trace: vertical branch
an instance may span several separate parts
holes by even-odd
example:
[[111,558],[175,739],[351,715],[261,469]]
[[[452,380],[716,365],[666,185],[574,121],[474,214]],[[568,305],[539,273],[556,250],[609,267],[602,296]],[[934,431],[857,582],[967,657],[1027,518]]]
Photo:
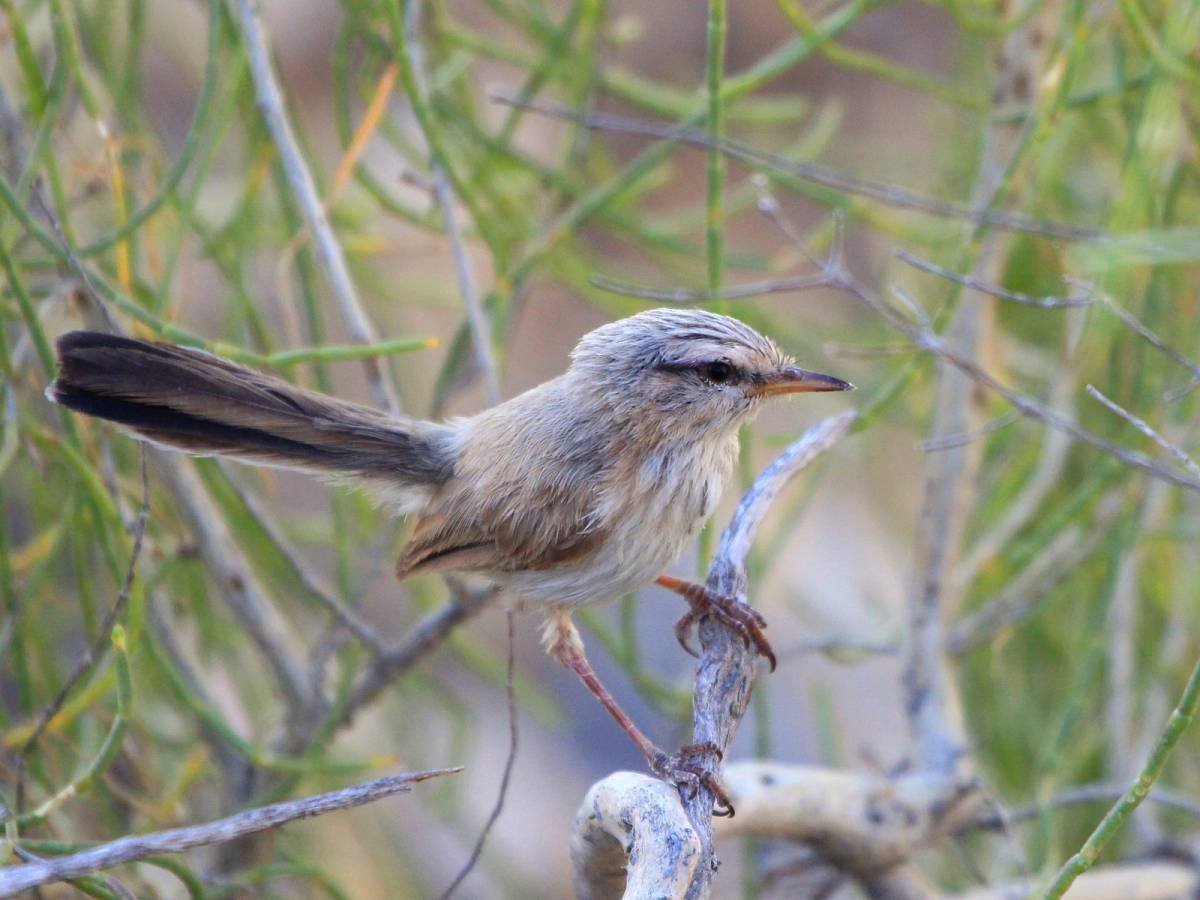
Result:
[[[946,773],[954,771],[963,746],[961,716],[950,680],[944,649],[944,616],[948,603],[951,570],[958,556],[972,469],[979,449],[977,441],[926,454],[923,506],[919,526],[916,583],[910,609],[910,633],[904,667],[905,705],[914,737],[916,758],[919,766]],[[942,440],[952,435],[972,432],[977,425],[970,403],[975,386],[968,377],[941,361],[939,367],[930,440]],[[978,305],[960,305],[945,339],[958,352],[975,359],[984,329]]]
[[[458,218],[455,190],[447,173],[448,162],[442,153],[434,151],[434,142],[430,140],[435,197],[439,207],[450,243],[457,277],[465,306],[476,362],[482,374],[489,403],[494,405],[500,401],[500,387],[490,341],[490,327],[478,293]],[[419,95],[422,105],[427,99],[428,90],[421,31],[422,0],[408,0],[405,11],[405,39],[408,51],[411,92]]]
[[[911,611],[911,636],[904,674],[907,712],[913,729],[917,762],[943,772],[953,772],[963,747],[964,727],[945,652],[943,615],[966,584],[954,584],[953,571],[958,564],[974,472],[979,462],[980,448],[973,442],[927,456],[923,507],[918,540],[918,582]],[[1033,117],[1023,128],[995,122],[985,129],[973,209],[987,211],[1000,199],[1037,118]],[[1026,101],[1042,62],[1039,48],[1043,42],[1039,22],[1006,35],[997,50],[993,105]],[[936,442],[957,433],[973,433],[979,424],[975,385],[965,371],[953,371],[944,358],[938,362],[938,378],[931,438]],[[945,336],[945,348],[963,360],[979,359],[994,318],[991,305],[971,304],[958,307]],[[971,276],[977,281],[996,283],[1001,259],[999,238],[993,234],[984,240]],[[974,228],[976,238],[980,237],[981,223]]]
[[[352,280],[340,245],[334,233],[286,113],[284,100],[270,60],[266,34],[256,11],[256,0],[238,0],[238,12],[243,39],[247,49],[257,102],[269,133],[279,152],[281,162],[306,224],[312,235],[323,270],[351,338],[360,344],[373,344],[379,342],[374,327],[365,313]],[[379,359],[370,356],[362,361],[375,403],[392,413],[400,412],[399,402]]]
[[721,289],[723,272],[723,218],[722,197],[725,173],[724,155],[717,145],[722,137],[722,104],[721,89],[724,72],[727,30],[727,0],[709,0],[708,14],[706,62],[706,77],[708,130],[712,143],[707,152],[707,191],[705,224],[708,288],[711,293]]
[[[714,591],[746,603],[747,575],[744,562],[758,528],[775,498],[794,476],[844,437],[859,415],[853,410],[823,420],[806,431],[768,466],[745,494],[728,527],[723,531],[716,556],[708,572],[707,586]],[[732,629],[707,618],[701,620],[699,631],[702,653],[697,669],[693,699],[694,743],[711,743],[725,754],[748,706],[757,656]],[[693,794],[683,797],[684,807],[700,841],[701,856],[686,896],[691,900],[707,897],[718,865],[713,845],[712,812],[715,796],[703,783]],[[719,759],[704,762],[712,776],[717,774]]]

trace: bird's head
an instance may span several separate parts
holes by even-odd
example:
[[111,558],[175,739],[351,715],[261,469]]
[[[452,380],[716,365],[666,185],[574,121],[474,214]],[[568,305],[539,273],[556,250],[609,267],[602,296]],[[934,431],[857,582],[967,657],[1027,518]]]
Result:
[[734,428],[749,420],[767,397],[791,393],[845,391],[854,386],[837,378],[798,368],[773,342],[737,319],[697,309],[659,308],[609,323],[583,336],[572,353],[571,377],[579,379],[581,387],[633,425],[646,416],[670,430],[703,433]]

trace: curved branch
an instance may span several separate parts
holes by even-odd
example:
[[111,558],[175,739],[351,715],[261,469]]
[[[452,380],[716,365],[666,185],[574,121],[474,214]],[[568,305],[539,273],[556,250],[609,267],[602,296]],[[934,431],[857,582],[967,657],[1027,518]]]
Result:
[[645,774],[619,771],[592,786],[575,816],[570,839],[570,854],[575,872],[575,891],[580,900],[610,900],[621,897],[680,897],[688,887],[701,857],[701,840],[681,807],[676,788]]
[[[708,572],[707,585],[713,591],[745,602],[747,581],[745,560],[755,535],[771,504],[791,479],[846,435],[859,414],[852,410],[823,420],[808,430],[761,473],[743,497],[728,527],[723,532],[716,555]],[[694,742],[714,744],[725,754],[748,705],[757,656],[732,629],[707,617],[701,621],[699,631],[702,653],[697,669],[693,698]],[[702,786],[683,802],[688,815],[700,838],[703,855],[686,897],[701,898],[708,894],[717,865],[713,844],[712,811],[715,798],[709,789]],[[718,777],[719,761],[709,757],[699,764]]]

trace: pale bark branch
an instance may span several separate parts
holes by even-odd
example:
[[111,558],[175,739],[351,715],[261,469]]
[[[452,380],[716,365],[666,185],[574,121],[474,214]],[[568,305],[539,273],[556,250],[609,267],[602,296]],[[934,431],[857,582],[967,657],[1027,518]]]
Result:
[[575,873],[575,889],[578,900],[612,900],[619,897],[638,898],[680,897],[685,893],[703,853],[700,839],[680,804],[676,788],[645,774],[621,771],[611,774],[591,788],[576,814],[570,838],[570,853]]

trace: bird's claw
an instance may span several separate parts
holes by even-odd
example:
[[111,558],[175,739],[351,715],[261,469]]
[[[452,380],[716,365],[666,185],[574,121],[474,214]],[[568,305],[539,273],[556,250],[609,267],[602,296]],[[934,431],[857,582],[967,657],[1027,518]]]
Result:
[[655,776],[668,783],[673,784],[689,799],[694,797],[699,788],[704,787],[713,795],[714,801],[713,815],[719,817],[731,817],[735,814],[732,802],[715,775],[702,765],[701,761],[704,757],[715,756],[718,766],[723,758],[723,753],[717,745],[711,742],[687,744],[674,754],[670,755],[660,750],[649,761],[650,769]]
[[680,594],[688,603],[691,609],[676,623],[675,632],[678,641],[685,651],[694,656],[699,655],[690,642],[690,632],[693,625],[704,615],[711,615],[736,632],[767,661],[772,672],[776,669],[777,660],[770,643],[763,631],[767,622],[758,611],[734,598],[719,594],[702,585],[663,575],[658,580],[659,584]]

